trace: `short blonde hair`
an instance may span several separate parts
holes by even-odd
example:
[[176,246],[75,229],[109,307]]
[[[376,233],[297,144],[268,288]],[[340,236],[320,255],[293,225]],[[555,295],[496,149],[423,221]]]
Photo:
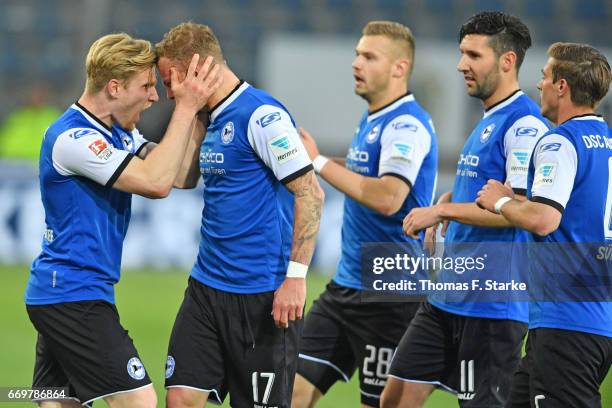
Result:
[[164,57],[183,64],[187,66],[190,62],[194,54],[198,54],[203,58],[211,56],[215,59],[217,63],[222,63],[224,59],[219,41],[209,26],[190,22],[184,22],[176,26],[166,33],[161,41],[156,44],[156,51],[158,58]]
[[373,36],[377,35],[384,36],[396,42],[399,46],[400,55],[407,57],[410,61],[410,72],[411,74],[414,63],[415,45],[415,39],[410,29],[406,26],[397,22],[387,21],[371,21],[363,28],[362,33],[363,36]]
[[117,33],[103,36],[94,42],[90,48],[86,58],[86,69],[87,75],[86,90],[90,93],[94,93],[98,92],[112,79],[117,79],[126,82],[135,74],[153,67],[156,61],[156,56],[151,43],[148,41],[140,39],[135,39],[125,33]]

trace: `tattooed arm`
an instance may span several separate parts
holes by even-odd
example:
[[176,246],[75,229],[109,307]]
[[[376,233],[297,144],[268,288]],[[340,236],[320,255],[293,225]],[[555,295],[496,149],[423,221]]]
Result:
[[[309,265],[313,254],[316,237],[319,227],[324,194],[312,170],[305,174],[286,184],[287,189],[294,193],[294,212],[293,239],[290,260],[303,265]],[[306,288],[305,278],[297,278],[287,277],[275,293],[272,313],[277,327],[288,328],[288,321],[302,318],[305,300]]]

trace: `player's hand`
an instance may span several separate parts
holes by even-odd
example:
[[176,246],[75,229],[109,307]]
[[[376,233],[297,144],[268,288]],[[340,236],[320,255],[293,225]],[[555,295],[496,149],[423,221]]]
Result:
[[414,208],[410,212],[403,220],[403,229],[405,234],[415,239],[419,239],[419,232],[422,230],[440,223],[442,220],[439,214],[437,206]]
[[436,249],[436,239],[437,229],[440,224],[436,224],[426,229],[424,240],[424,248],[427,252],[429,256],[435,255]]
[[311,134],[301,127],[298,129],[302,142],[306,149],[310,159],[313,160],[320,154],[315,140],[314,139]]
[[219,87],[222,83],[222,78],[220,74],[220,64],[213,64],[213,57],[209,56],[204,60],[203,64],[199,64],[200,58],[199,54],[194,54],[185,75],[183,79],[179,79],[179,73],[175,67],[170,67],[171,89],[176,102],[176,107],[181,106],[194,111],[194,114],[202,109],[208,100]]
[[289,321],[302,320],[304,308],[306,292],[306,283],[305,278],[286,278],[280,287],[275,291],[272,312],[272,316],[277,327],[282,328],[288,328]]
[[[452,196],[452,192],[448,191],[450,192],[443,193],[439,198],[436,204],[440,204],[447,203],[451,202]],[[440,236],[445,237],[449,222],[448,220],[443,220],[441,223],[442,227],[440,232]]]
[[495,213],[494,207],[498,200],[503,197],[507,197],[514,198],[514,193],[509,182],[503,184],[499,181],[490,179],[477,194],[476,204],[480,207],[489,211]]

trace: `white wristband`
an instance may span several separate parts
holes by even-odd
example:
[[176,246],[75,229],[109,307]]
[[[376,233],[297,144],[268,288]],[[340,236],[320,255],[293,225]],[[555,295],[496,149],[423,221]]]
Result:
[[305,278],[307,274],[308,269],[308,265],[305,265],[297,262],[291,261],[289,261],[289,263],[286,274],[286,277],[291,278]]
[[497,214],[501,214],[501,210],[503,205],[512,200],[512,198],[506,196],[501,198],[495,203],[494,208],[494,209]]
[[312,162],[314,169],[317,174],[319,174],[324,166],[326,165],[329,160],[328,158],[322,155],[318,155]]

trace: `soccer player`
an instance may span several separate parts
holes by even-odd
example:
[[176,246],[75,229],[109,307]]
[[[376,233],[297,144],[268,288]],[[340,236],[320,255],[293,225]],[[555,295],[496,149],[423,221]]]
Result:
[[123,33],[104,36],[93,43],[86,58],[87,78],[84,93],[45,133],[40,156],[40,184],[46,224],[41,253],[33,263],[25,297],[28,314],[38,333],[33,387],[65,387],[69,390],[59,400],[39,400],[39,406],[47,408],[87,405],[102,398],[112,407],[156,407],[156,396],[149,378],[131,339],[121,325],[114,301],[114,285],[119,281],[122,247],[130,218],[131,192],[156,199],[166,196],[174,184],[180,185],[186,181],[183,162],[196,120],[196,115],[219,85],[218,67],[209,72],[213,59],[201,64],[195,55],[182,82],[173,71],[170,85],[175,96],[176,106],[164,138],[160,144],[148,143],[135,127],[141,113],[157,100],[154,49],[148,41],[134,39]]
[[[485,110],[482,118],[468,138],[461,153],[452,194],[445,194],[437,205],[412,210],[404,220],[404,229],[407,234],[416,237],[417,232],[445,221],[450,221],[446,234],[445,256],[454,243],[499,242],[500,249],[510,247],[509,243],[522,239],[519,230],[513,228],[503,217],[478,208],[474,202],[477,193],[490,177],[510,182],[518,195],[525,195],[528,160],[535,142],[547,129],[537,105],[519,89],[518,71],[531,41],[529,30],[518,18],[499,12],[481,12],[469,18],[461,28],[459,36],[461,57],[456,69],[463,74],[469,95],[481,100]],[[484,301],[478,291],[452,292],[449,297],[431,295],[417,313],[401,341],[391,365],[389,379],[382,397],[383,406],[421,407],[435,387],[457,394],[461,407],[502,407],[508,397],[512,373],[519,362],[522,342],[527,329],[527,306],[525,302],[503,301]],[[487,279],[507,280],[511,272],[509,262],[485,270]],[[472,256],[477,247],[464,247],[463,253],[455,249],[451,255]],[[455,272],[450,271],[443,279],[451,279]]]
[[[199,166],[205,185],[200,246],[183,302],[176,319],[170,341],[166,367],[167,406],[172,407],[203,407],[208,399],[221,404],[228,392],[233,406],[289,407],[295,374],[305,298],[305,275],[312,256],[319,225],[323,196],[311,163],[290,115],[280,102],[238,78],[226,64],[222,62],[221,73],[225,84],[209,99],[210,123],[199,154]],[[185,72],[191,54],[211,55],[218,61],[224,61],[220,44],[209,26],[183,22],[170,30],[156,47],[159,58],[158,67],[170,98],[174,97],[170,79],[171,69]]]
[[366,101],[368,108],[362,117],[346,158],[345,166],[320,155],[314,139],[305,131],[300,131],[319,175],[345,195],[342,235],[342,252],[337,273],[307,315],[300,350],[300,358],[294,392],[294,407],[312,407],[337,380],[347,381],[358,368],[362,406],[377,407],[394,350],[418,307],[416,302],[362,302],[362,293],[365,289],[361,276],[362,244],[370,242],[412,243],[420,249],[419,239],[406,238],[401,227],[401,220],[412,208],[431,205],[436,184],[437,152],[435,133],[430,116],[418,103],[409,89],[409,81],[414,64],[414,38],[409,28],[396,22],[372,21],[365,26],[355,50],[356,56],[352,64],[355,81],[355,93]]
[[[530,231],[532,240],[546,245],[535,244],[534,251],[550,251],[550,245],[554,244],[571,254],[576,254],[582,243],[590,243],[587,249],[596,247],[609,248],[612,241],[612,136],[604,119],[595,113],[595,109],[608,92],[611,80],[610,65],[603,54],[591,46],[571,43],[555,43],[548,50],[549,58],[542,71],[542,78],[539,83],[542,114],[557,125],[536,143],[528,177],[529,201],[517,201],[511,190],[492,178],[479,193],[476,202],[486,209],[500,214],[513,225]],[[515,375],[508,407],[601,407],[599,388],[612,363],[612,303],[610,299],[610,262],[583,263],[584,259],[573,259],[563,256],[555,256],[546,263],[533,264],[529,273],[547,276],[556,276],[561,285],[556,286],[555,298],[543,298],[535,294],[529,306],[529,333],[526,352]],[[596,275],[605,286],[580,285],[583,278],[591,279]],[[607,299],[599,296],[599,302],[591,293],[606,290]],[[573,298],[579,302],[566,301]]]

